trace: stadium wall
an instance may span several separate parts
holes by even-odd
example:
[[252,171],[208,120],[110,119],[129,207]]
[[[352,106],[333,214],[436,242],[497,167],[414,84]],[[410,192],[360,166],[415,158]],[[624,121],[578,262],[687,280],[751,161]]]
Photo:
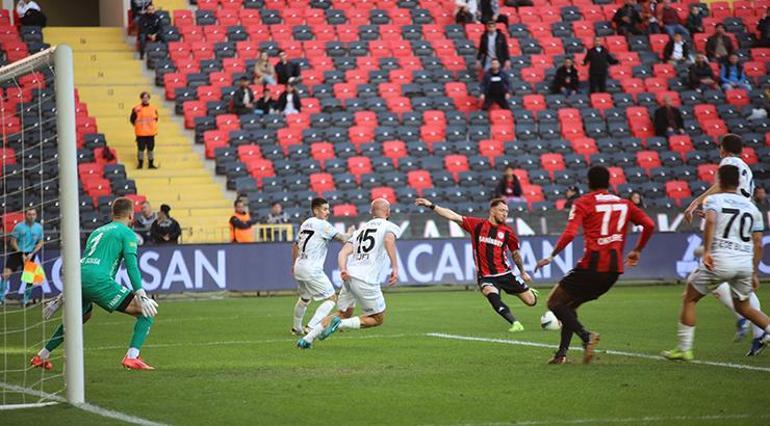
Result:
[[[271,243],[267,244],[229,244],[154,246],[142,247],[139,252],[139,264],[143,274],[144,286],[149,292],[167,293],[227,291],[246,292],[292,290],[296,287],[291,275],[291,243]],[[466,238],[458,239],[404,240],[398,242],[400,285],[422,286],[448,284],[462,285],[474,283],[474,268],[470,241]],[[689,233],[655,234],[645,250],[639,266],[628,270],[624,276],[626,280],[665,281],[681,280],[696,267],[698,260],[693,253],[701,243],[701,235]],[[582,252],[582,241],[579,237],[548,267],[534,275],[535,284],[550,284],[561,278],[579,258]],[[521,249],[526,270],[531,271],[538,259],[549,254],[557,237],[529,237],[522,240]],[[41,286],[44,292],[58,293],[62,287],[61,259],[47,263],[46,282]],[[336,265],[337,243],[333,243],[325,267],[336,286],[340,281]],[[760,267],[763,278],[770,278],[770,235],[766,235],[762,241],[766,249]],[[116,276],[119,282],[128,286],[128,278],[124,269]],[[57,258],[59,253],[48,251],[45,255]],[[18,285],[18,278],[13,278],[14,291]]]

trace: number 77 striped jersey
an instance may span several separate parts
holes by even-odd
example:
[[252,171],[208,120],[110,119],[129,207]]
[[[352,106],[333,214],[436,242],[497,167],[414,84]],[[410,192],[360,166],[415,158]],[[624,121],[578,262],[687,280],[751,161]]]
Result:
[[653,233],[654,223],[641,209],[626,199],[621,198],[604,190],[597,190],[584,195],[574,202],[569,215],[569,221],[554,250],[556,252],[560,251],[572,241],[582,225],[584,232],[584,252],[575,269],[585,269],[600,272],[623,272],[623,252],[629,223],[644,227],[637,246],[642,249]]

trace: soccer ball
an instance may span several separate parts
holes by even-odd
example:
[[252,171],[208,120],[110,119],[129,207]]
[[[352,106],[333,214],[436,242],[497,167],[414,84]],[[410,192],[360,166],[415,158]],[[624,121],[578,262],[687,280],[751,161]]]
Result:
[[551,311],[547,311],[541,316],[540,320],[541,328],[545,330],[557,330],[561,329],[561,323]]

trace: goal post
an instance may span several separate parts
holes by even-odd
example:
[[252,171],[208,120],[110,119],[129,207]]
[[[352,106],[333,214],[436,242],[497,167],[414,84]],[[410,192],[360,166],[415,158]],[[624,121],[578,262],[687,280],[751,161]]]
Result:
[[[44,283],[24,281],[16,264],[11,279],[3,279],[0,296],[10,296],[0,306],[0,343],[3,351],[0,381],[0,410],[44,406],[65,401],[77,405],[85,402],[80,267],[80,193],[78,179],[78,147],[76,127],[76,105],[72,48],[66,45],[57,45],[0,68],[0,164],[2,168],[0,176],[3,191],[0,210],[3,243],[0,261],[5,269],[13,256],[23,260],[23,271],[31,260],[47,271],[44,275],[55,275],[65,296],[62,317],[65,329],[63,358],[56,358],[57,365],[50,371],[30,366],[29,361],[47,340],[61,319],[44,319],[42,302],[53,295],[44,291],[57,289],[52,276],[44,277]],[[22,224],[29,210],[38,211],[37,221],[42,226],[45,243],[33,260],[21,257],[24,248],[13,248],[10,240],[14,228]],[[40,304],[25,304],[28,294],[42,295]],[[24,287],[33,291],[25,293]]]

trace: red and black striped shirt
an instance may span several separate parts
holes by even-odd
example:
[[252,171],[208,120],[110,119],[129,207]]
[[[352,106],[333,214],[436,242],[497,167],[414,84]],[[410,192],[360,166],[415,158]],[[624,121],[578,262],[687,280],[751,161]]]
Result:
[[475,263],[478,277],[485,277],[501,275],[512,271],[506,253],[506,247],[512,252],[519,249],[519,242],[512,229],[506,225],[496,225],[486,219],[471,217],[464,217],[461,227],[471,235]]

